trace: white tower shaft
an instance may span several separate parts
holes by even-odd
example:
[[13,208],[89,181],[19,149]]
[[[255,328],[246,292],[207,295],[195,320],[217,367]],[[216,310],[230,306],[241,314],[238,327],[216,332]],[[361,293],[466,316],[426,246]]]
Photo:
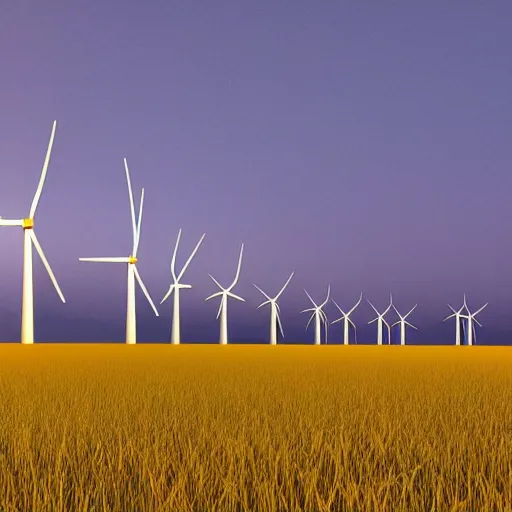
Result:
[[223,303],[221,311],[220,320],[220,334],[219,343],[222,345],[226,345],[228,342],[227,316],[227,307],[228,303],[227,296],[223,295],[222,299]]
[[23,269],[23,282],[22,305],[22,315],[21,338],[22,344],[34,344],[33,303],[33,276],[32,253],[32,242],[29,229],[24,229],[24,246]]
[[128,263],[127,288],[127,306],[126,329],[126,344],[136,344],[136,317],[135,294],[135,277],[133,264]]
[[315,345],[320,345],[321,343],[321,320],[319,311],[318,309],[315,313]]
[[271,302],[271,311],[270,334],[270,344],[272,345],[276,345],[277,343],[277,307],[275,302]]
[[171,340],[171,344],[175,345],[180,344],[180,313],[179,286],[175,286],[174,291],[173,314],[172,327]]
[[344,345],[348,345],[349,343],[349,322],[347,317],[345,317],[344,322]]
[[382,335],[383,337],[382,320],[379,318],[377,322],[377,328],[378,332],[377,337],[377,345],[382,345],[383,342]]

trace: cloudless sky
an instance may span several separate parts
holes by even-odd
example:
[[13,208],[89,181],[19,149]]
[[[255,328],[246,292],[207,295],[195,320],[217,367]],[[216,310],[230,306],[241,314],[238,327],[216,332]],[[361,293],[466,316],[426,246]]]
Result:
[[[78,262],[84,256],[129,256],[132,226],[122,158],[128,158],[137,203],[142,186],[146,193],[138,268],[157,305],[170,285],[170,259],[179,227],[184,229],[177,263],[181,266],[204,231],[207,237],[184,278],[193,288],[182,293],[182,339],[212,342],[218,340],[217,304],[203,299],[217,290],[208,273],[227,285],[233,278],[241,241],[246,244],[240,282],[235,290],[247,303],[229,303],[230,338],[234,341],[267,340],[269,309],[255,310],[261,298],[253,283],[274,295],[293,269],[297,273],[281,299],[286,341],[312,342],[313,330],[304,332],[308,316],[299,312],[311,306],[302,288],[321,301],[329,284],[339,305],[350,307],[362,291],[378,308],[385,308],[391,291],[400,311],[419,304],[410,320],[421,329],[409,332],[411,342],[454,342],[454,323],[440,322],[449,312],[446,302],[458,307],[465,291],[471,309],[490,303],[479,319],[485,327],[477,332],[477,343],[504,343],[512,339],[512,238],[511,234],[512,146],[512,5],[511,1],[415,2],[267,0],[198,2],[114,0],[101,2],[52,0],[41,2],[5,0],[0,7],[0,215],[6,218],[26,217],[39,178],[53,119],[58,127],[47,180],[36,217],[36,231],[68,302],[61,304],[38,257],[34,252],[36,341],[122,341],[125,335],[126,266]],[[0,340],[19,341],[21,317],[22,229],[1,228]],[[155,318],[141,291],[137,290],[138,340],[164,342],[169,338],[172,302],[159,306],[161,318]],[[367,303],[354,316],[362,342],[375,342],[375,326],[363,327],[375,315]],[[342,328],[337,324],[330,329],[329,341],[340,342]],[[331,303],[326,310],[331,321],[338,315]]]

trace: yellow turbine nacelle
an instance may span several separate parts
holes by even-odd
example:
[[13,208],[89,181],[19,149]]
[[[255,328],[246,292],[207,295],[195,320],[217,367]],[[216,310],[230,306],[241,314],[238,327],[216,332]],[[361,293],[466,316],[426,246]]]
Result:
[[129,257],[129,264],[136,264],[138,260],[136,257],[130,256]]
[[27,218],[23,219],[23,224],[22,226],[24,230],[29,229],[33,229],[34,225],[34,219],[32,218]]

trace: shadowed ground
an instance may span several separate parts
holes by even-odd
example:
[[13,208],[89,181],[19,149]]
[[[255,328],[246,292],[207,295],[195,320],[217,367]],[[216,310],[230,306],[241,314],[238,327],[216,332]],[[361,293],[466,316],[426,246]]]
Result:
[[30,510],[47,511],[183,511],[278,510],[337,511],[512,510],[512,349],[492,347],[260,346],[191,346],[57,345],[0,345],[0,511]]

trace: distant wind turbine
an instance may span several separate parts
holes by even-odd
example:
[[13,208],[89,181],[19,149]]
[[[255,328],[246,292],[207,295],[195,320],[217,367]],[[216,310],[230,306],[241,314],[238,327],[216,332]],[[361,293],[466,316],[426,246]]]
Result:
[[388,343],[389,345],[391,340],[390,333],[390,325],[384,319],[384,317],[388,312],[392,306],[392,297],[390,293],[390,304],[381,315],[372,303],[368,299],[368,302],[374,310],[378,316],[374,319],[367,323],[371,324],[377,320],[377,345],[383,345],[383,323],[386,324],[388,331]]
[[56,128],[57,121],[54,121],[48,146],[38,186],[32,202],[28,218],[16,220],[11,220],[0,218],[0,226],[15,226],[22,227],[24,231],[23,279],[22,290],[22,310],[21,343],[26,344],[34,344],[34,332],[33,283],[32,245],[34,245],[61,300],[65,303],[65,299],[34,231],[34,219],[36,211],[40,198],[48,169]]
[[173,317],[172,321],[171,344],[180,344],[180,289],[190,289],[192,285],[181,284],[180,281],[196,253],[206,234],[203,234],[178,276],[176,275],[175,266],[177,252],[181,236],[182,231],[180,228],[178,235],[171,262],[171,274],[173,278],[173,282],[160,304],[166,301],[173,292],[174,290]]
[[474,341],[476,341],[476,331],[475,327],[472,322],[474,322],[481,327],[483,326],[475,319],[476,315],[480,313],[488,304],[487,303],[475,312],[471,314],[466,301],[466,297],[464,294],[464,305],[469,315],[461,315],[461,318],[467,319],[467,332],[465,333],[467,337],[467,345],[472,346]]
[[211,274],[210,277],[221,290],[222,291],[212,294],[204,300],[207,301],[216,297],[222,297],[216,319],[220,318],[220,332],[219,343],[223,345],[228,344],[227,315],[228,296],[235,299],[244,302],[246,300],[230,292],[237,283],[239,276],[241,267],[244,244],[242,242],[239,258],[236,274],[232,283],[228,288],[224,288]]
[[[453,313],[445,318],[443,322],[451,318],[455,317],[456,321],[456,337],[455,344],[456,346],[461,345],[461,338],[460,334],[461,318],[467,318],[467,315],[463,315],[462,312],[465,308],[467,312],[467,307],[464,299],[464,303],[459,310],[456,311],[449,303],[448,306]],[[464,296],[465,299],[465,293]]]
[[412,328],[418,330],[418,328],[406,321],[407,317],[414,311],[417,306],[417,303],[406,315],[402,316],[394,305],[392,306],[400,318],[401,319],[390,326],[393,327],[400,324],[400,345],[406,345],[406,324]]
[[254,285],[256,289],[262,293],[266,298],[267,300],[258,306],[257,310],[258,309],[267,304],[270,304],[271,309],[270,330],[270,345],[276,345],[278,336],[277,331],[278,326],[283,338],[284,334],[281,321],[279,315],[280,308],[277,301],[288,285],[292,278],[295,272],[292,272],[285,284],[274,298],[269,297],[263,290],[256,285]]
[[325,335],[325,343],[327,343],[328,325],[328,320],[326,315],[322,309],[327,303],[329,299],[330,293],[330,284],[327,290],[327,294],[326,298],[322,304],[317,305],[306,290],[304,290],[306,294],[312,303],[314,307],[301,311],[301,313],[310,312],[313,312],[306,326],[306,332],[313,318],[315,319],[315,338],[314,345],[321,345],[321,324],[324,323]]
[[343,341],[344,345],[349,345],[349,325],[352,325],[354,329],[355,343],[357,343],[357,335],[356,326],[350,318],[350,316],[358,306],[362,299],[363,294],[361,293],[359,298],[356,304],[346,313],[342,310],[338,304],[333,299],[333,302],[338,309],[342,314],[343,316],[332,322],[331,325],[339,322],[343,321],[343,325],[344,335]]
[[124,163],[129,195],[132,222],[133,240],[132,252],[130,256],[126,257],[105,257],[79,258],[80,261],[87,262],[123,263],[128,265],[127,284],[127,305],[126,328],[126,344],[136,344],[136,313],[135,290],[135,279],[137,280],[156,316],[160,316],[144,284],[136,267],[138,261],[137,255],[140,239],[141,225],[144,197],[144,190],[142,188],[138,219],[135,215],[135,209],[128,165],[125,157]]

